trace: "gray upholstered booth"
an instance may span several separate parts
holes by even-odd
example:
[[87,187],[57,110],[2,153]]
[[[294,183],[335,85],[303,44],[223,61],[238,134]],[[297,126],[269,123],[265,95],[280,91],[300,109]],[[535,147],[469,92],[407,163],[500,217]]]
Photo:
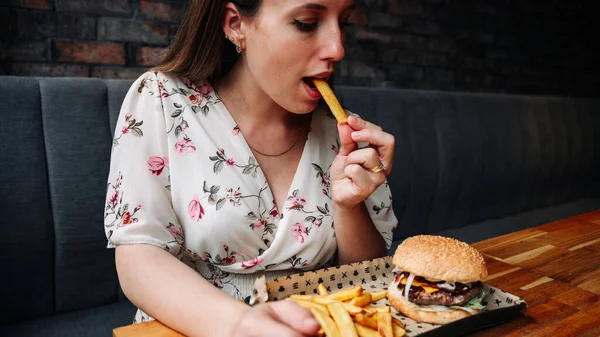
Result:
[[[0,302],[4,309],[0,319],[0,336],[109,336],[114,327],[130,323],[135,309],[120,292],[114,265],[114,251],[106,249],[102,218],[112,133],[123,97],[132,82],[116,80],[0,77],[0,231],[0,257],[3,265],[0,283]],[[536,97],[337,87],[343,105],[396,135],[397,147],[393,174],[389,179],[394,197],[394,209],[400,221],[395,239],[421,233],[442,233],[471,242],[600,208],[600,100],[551,97]]]

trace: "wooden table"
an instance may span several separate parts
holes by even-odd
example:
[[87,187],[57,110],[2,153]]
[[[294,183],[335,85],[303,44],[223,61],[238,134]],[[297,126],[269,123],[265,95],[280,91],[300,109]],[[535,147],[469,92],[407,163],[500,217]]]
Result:
[[[489,274],[485,282],[525,299],[528,304],[528,314],[505,324],[480,331],[471,336],[572,336],[595,337],[600,336],[600,210],[490,239],[473,244],[486,258]],[[154,321],[118,328],[113,331],[113,337],[176,337],[183,336],[158,322]]]

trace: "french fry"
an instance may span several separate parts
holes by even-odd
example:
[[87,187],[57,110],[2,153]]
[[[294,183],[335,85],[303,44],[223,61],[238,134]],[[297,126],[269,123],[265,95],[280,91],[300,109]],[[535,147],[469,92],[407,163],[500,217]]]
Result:
[[310,310],[317,321],[320,325],[324,332],[327,337],[342,337],[339,331],[335,322],[329,316],[324,314],[319,310],[314,308],[310,308]]
[[372,302],[372,297],[371,293],[367,292],[363,292],[363,294],[357,297],[356,297],[349,301],[349,304],[354,305],[361,307],[368,305]]
[[335,95],[328,84],[325,80],[314,78],[313,82],[318,91],[319,91],[335,117],[339,124],[347,124],[347,118],[346,114],[344,110],[341,106]]
[[363,308],[347,303],[343,303],[344,307],[351,315],[355,315],[364,313],[365,312]]
[[365,327],[372,328],[370,329],[377,330],[377,322],[371,318],[363,314],[356,314],[354,318],[355,322]]
[[404,323],[400,320],[392,316],[392,324],[404,329],[405,328]]
[[371,293],[372,298],[372,302],[375,302],[382,299],[386,297],[387,293],[387,291],[379,291],[381,292],[377,292]]
[[343,302],[344,301],[349,300],[361,295],[363,291],[362,287],[358,286],[355,286],[329,295],[325,297],[325,298]]
[[380,336],[377,330],[373,330],[363,326],[357,323],[355,323],[355,327],[359,336],[360,337],[380,337]]
[[375,318],[377,322],[378,330],[379,334],[383,337],[393,337],[392,321],[391,314],[388,312],[379,312],[375,314]]
[[405,329],[396,325],[392,324],[393,334],[394,337],[401,337],[405,336],[406,332]]
[[322,283],[319,283],[317,289],[319,293],[319,295],[323,296],[327,296],[328,294],[328,292],[325,287]]
[[378,306],[368,305],[363,308],[368,311],[369,311],[373,310],[377,312],[379,312],[390,313],[391,311],[389,306]]
[[352,319],[350,315],[344,308],[342,303],[332,303],[327,306],[331,315],[339,330],[342,336],[347,337],[345,336],[354,337],[358,337],[358,335]]
[[317,296],[313,296],[313,297],[309,299],[309,300],[313,302],[322,304],[326,305],[332,303],[339,302],[339,301],[325,297]]
[[325,315],[329,315],[328,308],[324,305],[308,301],[302,300],[298,300],[292,299],[295,303],[299,305],[308,309],[314,308],[320,311]]
[[315,296],[311,295],[296,295],[294,294],[289,296],[290,299],[299,300],[310,300]]

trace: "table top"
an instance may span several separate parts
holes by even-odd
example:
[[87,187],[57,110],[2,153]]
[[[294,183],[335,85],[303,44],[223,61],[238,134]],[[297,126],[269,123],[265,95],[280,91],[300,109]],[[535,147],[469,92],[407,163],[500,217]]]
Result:
[[[527,314],[505,324],[483,330],[471,336],[549,336],[553,335],[593,337],[600,336],[600,210],[599,210],[482,241],[473,244],[485,257],[489,274],[484,282],[520,297],[528,303]],[[183,336],[156,321],[152,321],[118,328],[113,331],[113,337],[178,337]]]

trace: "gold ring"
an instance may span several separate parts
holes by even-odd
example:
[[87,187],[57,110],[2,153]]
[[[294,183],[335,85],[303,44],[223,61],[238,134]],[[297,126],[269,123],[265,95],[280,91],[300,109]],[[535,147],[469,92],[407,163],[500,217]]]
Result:
[[377,173],[383,171],[387,169],[387,166],[382,163],[380,163],[380,164],[368,170],[372,171],[370,172]]

